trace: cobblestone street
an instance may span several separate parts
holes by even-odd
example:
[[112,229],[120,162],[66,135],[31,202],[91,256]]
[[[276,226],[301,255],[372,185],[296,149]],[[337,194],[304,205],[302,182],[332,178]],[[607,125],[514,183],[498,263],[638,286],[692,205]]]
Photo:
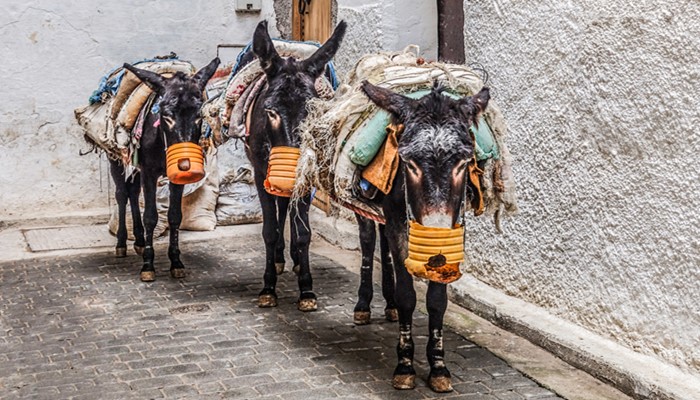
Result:
[[417,387],[414,391],[396,391],[389,384],[396,359],[397,326],[382,319],[384,303],[376,287],[372,324],[358,327],[351,322],[359,276],[324,257],[311,253],[314,287],[319,298],[319,311],[305,314],[296,310],[297,283],[290,270],[279,277],[279,308],[261,309],[255,305],[261,284],[264,259],[260,237],[249,235],[238,240],[214,241],[183,244],[183,257],[189,276],[179,281],[168,277],[169,264],[164,246],[156,247],[157,281],[148,285],[137,280],[141,259],[130,251],[128,258],[116,259],[110,250],[96,254],[0,263],[0,399],[25,398],[53,399],[198,398],[297,399],[337,398],[402,399],[437,397],[455,399],[554,399],[555,395],[508,366],[505,362],[449,330],[445,332],[446,359],[453,376],[454,393],[438,396],[424,385],[428,370],[425,355],[427,317],[417,313],[415,319]]

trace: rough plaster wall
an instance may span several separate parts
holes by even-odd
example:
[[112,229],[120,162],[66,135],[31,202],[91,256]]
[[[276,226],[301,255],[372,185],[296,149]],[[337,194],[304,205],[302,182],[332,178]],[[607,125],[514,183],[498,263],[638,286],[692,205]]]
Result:
[[[409,44],[418,44],[424,57],[434,60],[437,56],[437,12],[436,3],[416,0],[398,2],[369,0],[333,0],[332,5],[332,13],[334,17],[334,23],[344,19],[349,25],[342,45],[334,60],[341,77],[345,76],[360,57],[366,54],[382,51],[392,51],[401,50]],[[291,8],[292,0],[275,0],[274,5],[277,17],[277,27],[283,37],[291,39],[292,33]]]
[[[103,207],[107,205],[106,180],[108,176],[106,162],[102,161],[104,192],[100,193],[100,163],[95,155],[79,157],[78,150],[86,148],[80,129],[74,121],[73,109],[87,104],[87,99],[103,75],[117,65],[173,51],[200,67],[216,56],[216,45],[220,43],[247,43],[256,24],[261,18],[274,19],[272,0],[262,0],[262,14],[235,14],[233,0],[222,0],[177,2],[160,0],[146,2],[131,0],[117,2],[101,0],[81,0],[68,2],[44,0],[32,1],[4,0],[0,6],[0,56],[3,71],[0,80],[3,95],[0,99],[0,165],[4,166],[0,171],[0,221],[10,217],[25,217]],[[279,34],[271,23],[272,35]]]
[[417,0],[405,1],[337,0],[337,20],[345,20],[348,24],[348,30],[343,44],[335,59],[342,77],[345,76],[359,58],[365,54],[381,51],[392,51],[401,50],[410,44],[418,44],[421,49],[422,55],[432,60],[437,57],[437,10],[436,3]]
[[490,73],[494,97],[508,120],[521,213],[505,222],[506,236],[495,236],[491,222],[481,218],[470,230],[473,247],[469,254],[470,272],[481,280],[508,293],[543,306],[551,312],[618,341],[642,353],[655,354],[691,372],[700,373],[700,202],[700,3],[696,1],[646,0],[631,2],[621,0],[571,1],[539,0],[525,3],[512,0],[465,1],[465,39],[467,62],[481,62]]
[[276,17],[276,21],[277,29],[281,35],[279,37],[290,40],[292,39],[292,13],[291,9],[292,5],[292,0],[274,0],[274,8]]

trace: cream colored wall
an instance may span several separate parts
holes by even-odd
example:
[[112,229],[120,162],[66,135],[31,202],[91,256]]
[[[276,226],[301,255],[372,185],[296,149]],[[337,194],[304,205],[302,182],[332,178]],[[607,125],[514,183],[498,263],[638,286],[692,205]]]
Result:
[[[84,105],[101,77],[115,66],[172,51],[200,67],[216,56],[216,45],[222,43],[247,43],[251,38],[254,27],[261,18],[274,19],[273,0],[263,0],[260,14],[235,14],[233,1],[218,0],[181,2],[160,0],[146,2],[133,0],[120,1],[84,0],[68,2],[44,0],[30,1],[4,0],[0,6],[0,58],[2,66],[0,77],[0,194],[0,221],[15,218],[26,218],[95,209],[107,209],[107,165],[104,159],[100,162],[96,155],[79,157],[79,150],[88,148],[73,117],[73,109]],[[100,165],[102,169],[102,192],[100,192]],[[273,35],[277,33],[272,22]]]
[[624,1],[620,0],[570,1],[538,0],[530,3],[511,0],[479,1],[465,0],[465,41],[467,62],[479,62],[490,72],[492,93],[508,121],[521,214],[504,222],[506,236],[495,235],[490,220],[479,220],[469,229],[472,246],[468,249],[469,271],[481,281],[621,343],[641,353],[652,354],[692,372],[700,373],[700,180],[700,4],[696,1]]
[[[108,204],[108,163],[93,154],[81,158],[77,152],[90,148],[83,142],[80,127],[74,122],[73,109],[83,106],[103,75],[117,65],[172,51],[200,67],[216,56],[216,45],[222,43],[248,43],[257,22],[264,18],[270,20],[271,35],[278,36],[289,28],[290,0],[263,0],[261,14],[237,14],[233,9],[235,2],[222,0],[177,2],[161,0],[145,2],[130,0],[116,2],[103,0],[63,2],[44,0],[31,1],[7,0],[0,5],[0,33],[3,39],[0,51],[3,72],[0,77],[0,167],[0,195],[0,222],[10,219],[33,218],[60,213],[106,209]],[[436,10],[431,2],[411,1],[409,8],[394,2],[342,0],[333,6],[338,17],[349,22],[349,32],[336,60],[342,76],[360,56],[369,51],[399,49],[409,43],[419,43],[428,57],[434,57],[436,50]],[[413,29],[405,29],[405,21],[411,22]]]
[[419,45],[422,53],[426,58],[433,59],[437,57],[437,7],[435,2],[415,0],[404,1],[348,0],[337,0],[337,18],[348,22],[349,29],[342,47],[336,59],[341,74],[347,73],[361,56],[372,52],[401,50],[409,44]]

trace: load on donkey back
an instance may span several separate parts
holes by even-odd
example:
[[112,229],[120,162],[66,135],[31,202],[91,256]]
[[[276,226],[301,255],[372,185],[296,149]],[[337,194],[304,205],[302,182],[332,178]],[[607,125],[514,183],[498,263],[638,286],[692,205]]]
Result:
[[[193,64],[175,59],[174,55],[138,63],[139,69],[127,63],[107,75],[91,98],[89,106],[76,110],[76,117],[85,130],[85,138],[105,150],[110,157],[110,170],[116,186],[115,194],[118,206],[117,256],[125,257],[127,235],[125,219],[127,201],[131,204],[135,240],[134,247],[137,253],[143,254],[143,265],[140,272],[140,280],[147,282],[155,280],[153,237],[158,218],[156,207],[156,189],[158,177],[166,175],[169,179],[170,205],[168,209],[168,225],[170,236],[168,255],[171,262],[170,273],[173,278],[184,278],[185,267],[180,259],[179,240],[179,229],[182,218],[181,202],[184,185],[201,180],[205,176],[204,155],[200,142],[202,134],[200,109],[204,101],[204,88],[220,64],[217,57],[196,73]],[[142,224],[138,201],[142,186],[144,191],[145,209]]]
[[[444,314],[447,306],[447,284],[459,279],[463,262],[469,209],[476,215],[493,215],[497,225],[502,212],[510,214],[517,211],[509,154],[504,142],[506,130],[501,114],[490,100],[490,93],[476,74],[464,66],[427,62],[407,51],[401,53],[369,55],[359,61],[350,75],[348,85],[332,101],[311,101],[308,115],[301,129],[301,157],[298,163],[293,199],[315,187],[325,192],[338,204],[351,209],[363,217],[385,224],[383,241],[390,249],[395,275],[394,299],[398,310],[399,325],[398,362],[393,375],[393,386],[397,389],[415,388],[414,347],[412,332],[412,317],[416,304],[413,276],[429,281],[426,302],[429,316],[429,336],[426,353],[430,367],[428,385],[436,392],[452,391],[450,372],[445,363],[442,336]],[[367,246],[363,246],[363,263],[373,257]],[[361,230],[374,229],[373,224],[360,224]]]

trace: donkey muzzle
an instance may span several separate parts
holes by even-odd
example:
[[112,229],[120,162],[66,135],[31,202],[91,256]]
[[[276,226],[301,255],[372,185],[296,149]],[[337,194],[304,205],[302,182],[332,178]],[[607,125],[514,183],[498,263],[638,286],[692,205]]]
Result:
[[409,273],[415,276],[425,278],[435,282],[448,284],[455,281],[461,277],[460,265],[464,260],[464,227],[458,225],[454,228],[427,227],[411,220],[409,225],[408,240],[408,257],[404,263]]
[[300,153],[300,149],[296,148],[284,146],[277,146],[272,148],[269,157],[267,175],[264,184],[264,188],[269,194],[282,197],[291,197],[294,188],[296,177],[296,169]]
[[189,142],[184,142],[170,145],[166,151],[166,170],[168,179],[173,183],[182,185],[196,182],[204,178],[205,174],[204,167],[204,154],[202,148],[197,144]]

